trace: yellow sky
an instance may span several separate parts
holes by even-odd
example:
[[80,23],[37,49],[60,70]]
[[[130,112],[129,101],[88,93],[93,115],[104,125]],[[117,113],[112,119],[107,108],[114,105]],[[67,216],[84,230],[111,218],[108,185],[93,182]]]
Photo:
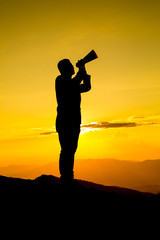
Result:
[[[0,123],[0,151],[1,165],[35,163],[35,164],[54,161],[58,161],[59,147],[57,134],[53,133],[56,114],[56,101],[54,89],[54,80],[58,74],[57,62],[63,58],[69,58],[73,64],[94,48],[99,58],[86,66],[88,72],[92,77],[92,90],[88,93],[82,95],[82,114],[83,124],[97,122],[97,128],[89,126],[80,137],[79,146],[76,157],[80,159],[113,157],[121,159],[136,160],[160,158],[160,142],[159,138],[160,132],[160,67],[160,5],[159,1],[134,0],[129,1],[115,0],[111,1],[105,0],[94,1],[89,0],[75,1],[32,0],[32,1],[9,0],[1,2],[0,19],[1,36],[0,41],[0,77],[0,112],[1,116]],[[108,126],[100,127],[101,122],[112,123]],[[133,126],[127,126],[130,122]]]

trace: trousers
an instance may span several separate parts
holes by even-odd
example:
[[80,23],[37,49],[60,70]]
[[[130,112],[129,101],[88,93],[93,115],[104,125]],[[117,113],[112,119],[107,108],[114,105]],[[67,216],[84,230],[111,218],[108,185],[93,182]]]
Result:
[[59,131],[58,132],[61,149],[59,160],[59,168],[62,180],[72,180],[74,177],[74,170],[73,172],[74,164],[74,156],[77,149],[79,136],[80,132],[80,127],[72,129],[63,129]]

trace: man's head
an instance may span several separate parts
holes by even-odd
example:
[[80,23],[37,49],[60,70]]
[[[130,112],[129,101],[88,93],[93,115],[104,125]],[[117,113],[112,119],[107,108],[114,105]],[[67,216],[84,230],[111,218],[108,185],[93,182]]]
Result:
[[61,60],[58,64],[58,68],[60,72],[62,75],[66,75],[71,76],[75,73],[74,68],[69,59],[65,59]]

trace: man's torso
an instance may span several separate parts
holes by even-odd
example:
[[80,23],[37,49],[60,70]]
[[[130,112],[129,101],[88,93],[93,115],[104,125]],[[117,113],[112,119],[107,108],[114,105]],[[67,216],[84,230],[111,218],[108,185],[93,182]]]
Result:
[[81,97],[79,87],[79,83],[73,79],[69,78],[68,79],[61,76],[58,76],[56,80],[56,89],[57,105],[58,103],[57,110],[57,114],[56,125],[57,131],[62,128],[70,127],[77,128],[81,123],[81,111],[80,107],[81,101]]

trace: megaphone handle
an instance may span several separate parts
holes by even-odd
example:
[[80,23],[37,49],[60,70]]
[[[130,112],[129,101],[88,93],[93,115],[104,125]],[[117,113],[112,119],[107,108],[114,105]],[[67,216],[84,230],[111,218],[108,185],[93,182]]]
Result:
[[79,60],[78,61],[76,64],[76,67],[80,67],[85,65],[84,61],[83,60],[83,59]]

